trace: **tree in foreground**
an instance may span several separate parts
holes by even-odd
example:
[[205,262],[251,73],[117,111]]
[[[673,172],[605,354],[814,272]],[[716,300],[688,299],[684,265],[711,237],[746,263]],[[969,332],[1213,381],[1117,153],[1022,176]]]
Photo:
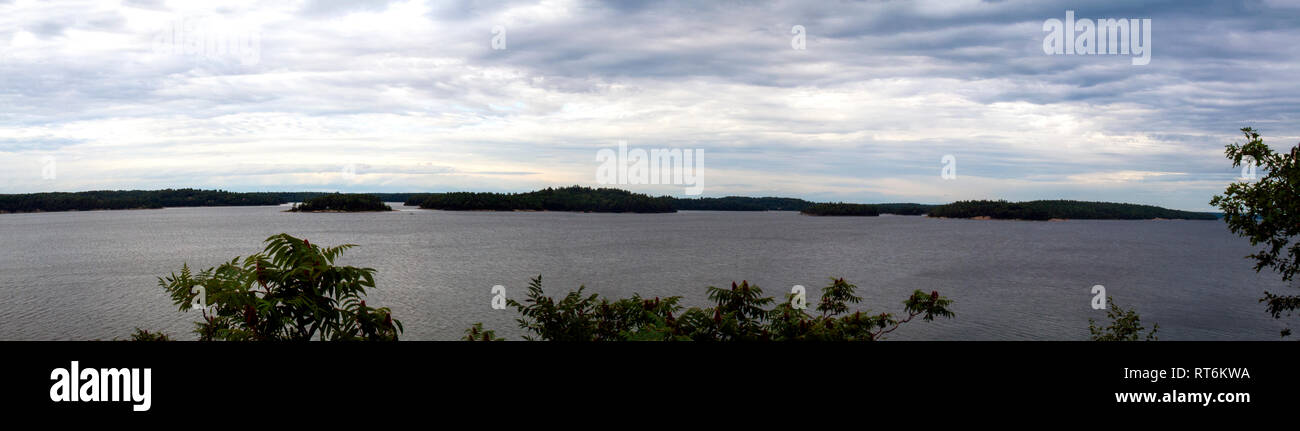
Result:
[[159,279],[159,285],[170,293],[172,299],[182,312],[201,307],[203,321],[197,322],[195,331],[201,340],[262,341],[356,340],[396,341],[402,330],[401,322],[392,318],[390,309],[369,307],[365,301],[366,288],[374,288],[374,269],[334,265],[336,259],[343,251],[355,246],[350,244],[324,248],[286,234],[278,234],[268,238],[263,252],[194,274],[186,263],[180,273]]
[[[1300,231],[1300,145],[1291,148],[1289,153],[1277,153],[1266,145],[1255,130],[1249,127],[1241,129],[1247,141],[1243,144],[1231,144],[1226,147],[1225,156],[1232,160],[1234,168],[1244,166],[1250,171],[1259,166],[1266,174],[1256,182],[1235,182],[1229,185],[1223,195],[1214,197],[1210,202],[1223,212],[1225,221],[1232,232],[1248,238],[1252,245],[1265,245],[1260,251],[1247,257],[1255,259],[1254,269],[1258,272],[1265,268],[1270,268],[1278,272],[1285,283],[1291,281],[1300,269],[1300,241],[1296,240]],[[1300,296],[1280,294],[1266,291],[1260,301],[1266,304],[1266,311],[1276,319],[1285,314],[1289,316],[1300,306]],[[1291,333],[1290,327],[1280,331],[1283,338]]]
[[[823,290],[816,316],[810,315],[797,305],[797,298],[792,294],[782,303],[771,308],[775,298],[763,296],[762,289],[747,282],[734,283],[728,288],[707,287],[712,307],[682,309],[679,296],[648,299],[639,295],[611,301],[596,294],[585,295],[583,286],[557,300],[544,294],[540,276],[532,279],[524,302],[506,300],[520,315],[516,322],[528,333],[523,337],[528,340],[571,341],[621,341],[630,340],[653,341],[865,341],[880,340],[902,325],[918,317],[926,321],[954,316],[950,308],[952,301],[934,292],[927,294],[917,290],[903,302],[905,315],[901,317],[889,313],[849,312],[849,303],[860,303],[862,298],[855,295],[856,286],[836,278]],[[490,331],[484,331],[480,322],[468,330],[463,340],[500,340]]]
[[1157,341],[1158,324],[1153,324],[1152,329],[1143,336],[1142,332],[1146,329],[1141,325],[1140,317],[1134,309],[1123,310],[1115,302],[1111,296],[1106,297],[1109,308],[1107,314],[1110,324],[1104,327],[1099,327],[1093,319],[1089,319],[1089,329],[1092,341]]

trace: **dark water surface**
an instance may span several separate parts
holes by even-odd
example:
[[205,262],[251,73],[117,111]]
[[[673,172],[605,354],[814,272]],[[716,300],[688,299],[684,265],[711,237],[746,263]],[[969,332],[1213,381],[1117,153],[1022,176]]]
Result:
[[341,258],[343,264],[377,268],[377,288],[370,293],[370,305],[390,306],[406,326],[405,340],[450,340],[478,320],[512,339],[519,338],[514,312],[490,309],[491,285],[505,285],[511,298],[520,299],[530,277],[541,274],[548,292],[558,296],[582,284],[603,295],[684,296],[684,306],[706,305],[704,287],[748,279],[779,299],[795,284],[807,286],[811,305],[832,275],[858,284],[864,310],[901,312],[901,302],[913,289],[936,290],[955,300],[955,320],[911,324],[895,332],[892,339],[980,340],[1086,340],[1088,318],[1104,318],[1104,313],[1090,309],[1091,286],[1101,284],[1122,306],[1138,308],[1144,322],[1158,322],[1163,340],[1274,340],[1284,324],[1268,316],[1258,300],[1264,290],[1287,291],[1274,273],[1256,274],[1246,256],[1254,251],[1247,241],[1231,235],[1221,221],[1086,221],[1040,222],[951,220],[898,216],[864,217],[810,217],[791,212],[682,212],[674,214],[469,213],[417,210],[393,204],[404,211],[388,213],[312,214],[284,213],[282,207],[191,208],[0,215],[0,340],[73,340],[125,338],[135,327],[166,331],[187,338],[198,313],[179,313],[156,281],[187,263],[201,270],[261,250],[264,238],[283,231],[321,245],[358,244]]

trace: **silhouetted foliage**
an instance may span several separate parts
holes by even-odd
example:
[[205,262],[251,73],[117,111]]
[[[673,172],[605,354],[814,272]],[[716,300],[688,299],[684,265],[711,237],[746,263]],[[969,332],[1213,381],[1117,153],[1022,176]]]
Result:
[[432,194],[420,205],[421,208],[445,210],[530,211],[618,212],[657,213],[675,212],[668,198],[656,198],[623,190],[607,188],[596,189],[577,186],[560,188],[549,188],[532,192],[514,194],[471,192],[459,192]]
[[360,212],[383,211],[392,211],[391,207],[385,204],[378,196],[367,194],[348,194],[335,193],[320,196],[294,206],[290,211],[297,212]]
[[461,339],[461,341],[504,341],[504,339],[496,336],[495,331],[491,330],[485,330],[482,323],[480,322],[473,325],[473,326],[465,331],[465,335]]
[[837,203],[820,203],[808,207],[801,211],[801,214],[821,216],[877,216],[881,213],[875,205],[863,204]]
[[1093,319],[1089,319],[1089,329],[1092,341],[1157,341],[1158,324],[1154,324],[1150,332],[1143,336],[1142,332],[1145,328],[1141,325],[1140,317],[1135,310],[1131,309],[1126,311],[1122,309],[1114,302],[1113,298],[1108,296],[1107,301],[1110,307],[1106,314],[1111,323],[1105,327],[1098,327]]
[[401,322],[392,318],[390,309],[369,307],[363,299],[367,288],[374,288],[374,269],[333,265],[336,258],[353,244],[322,248],[286,234],[278,234],[268,238],[263,252],[245,258],[242,262],[237,258],[220,266],[192,274],[187,264],[183,266],[180,273],[159,279],[159,285],[169,292],[174,303],[185,312],[201,301],[210,307],[202,310],[203,321],[195,324],[200,340],[261,341],[358,340],[395,341],[402,330]]
[[[1247,140],[1244,144],[1229,144],[1225,151],[1226,157],[1232,160],[1234,168],[1247,163],[1257,163],[1266,174],[1256,182],[1236,182],[1228,185],[1223,196],[1216,196],[1209,202],[1223,211],[1225,221],[1232,232],[1248,238],[1252,245],[1265,244],[1263,249],[1247,257],[1255,260],[1254,269],[1258,272],[1265,268],[1270,268],[1278,272],[1284,282],[1291,281],[1300,269],[1300,215],[1300,145],[1291,148],[1289,153],[1277,153],[1265,144],[1256,131],[1248,127],[1241,129]],[[1276,319],[1284,314],[1290,316],[1300,305],[1300,296],[1275,294],[1267,291],[1260,301],[1266,303],[1266,311]],[[1292,332],[1289,327],[1282,331],[1283,338]]]
[[[540,276],[531,280],[524,302],[508,299],[507,304],[519,312],[518,325],[528,332],[524,339],[559,341],[793,341],[800,340],[823,341],[875,341],[917,317],[929,322],[937,317],[951,318],[955,316],[949,308],[953,302],[935,292],[927,294],[917,289],[904,303],[905,317],[897,317],[889,313],[849,312],[848,304],[862,301],[854,293],[856,286],[835,278],[823,291],[821,303],[817,308],[821,315],[815,317],[796,307],[794,295],[789,295],[786,301],[771,309],[774,299],[763,295],[762,289],[747,282],[732,283],[729,289],[708,286],[708,296],[714,307],[681,309],[679,296],[649,299],[638,296],[610,301],[595,294],[586,295],[582,286],[558,300],[544,295]],[[481,323],[467,330],[465,340],[481,340],[484,333]]]
[[166,334],[162,332],[151,332],[137,327],[130,337],[130,341],[171,341],[171,338]]
[[979,200],[977,201],[960,201],[931,208],[928,214],[932,217],[963,218],[986,217],[997,219],[1043,220],[1056,219],[1153,219],[1157,218],[1170,219],[1211,220],[1217,219],[1217,215],[1209,213],[1182,211],[1147,205],[1101,202],[1093,202],[1066,200],[1048,200],[1017,202]]

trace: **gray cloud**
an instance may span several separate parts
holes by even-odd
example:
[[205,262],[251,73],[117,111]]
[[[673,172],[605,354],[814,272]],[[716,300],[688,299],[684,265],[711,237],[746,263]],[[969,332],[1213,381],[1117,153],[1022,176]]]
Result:
[[[596,151],[622,140],[643,148],[700,148],[708,154],[709,195],[764,193],[842,200],[932,202],[975,197],[1105,199],[1199,209],[1234,176],[1221,151],[1243,125],[1257,127],[1277,147],[1299,141],[1300,88],[1293,84],[1300,52],[1300,9],[1275,1],[1010,1],[712,2],[315,1],[210,9],[128,0],[120,10],[96,3],[0,3],[0,105],[0,185],[0,193],[118,187],[172,186],[400,190],[519,190],[578,183],[592,185]],[[1042,54],[1043,20],[1064,18],[1067,9],[1081,18],[1151,18],[1153,53],[1149,66],[1133,66],[1125,56],[1051,56]],[[223,53],[158,53],[153,42],[170,23],[201,17],[221,24],[191,36],[217,42],[256,34],[257,62]],[[34,164],[47,155],[59,159],[59,180],[34,179]],[[950,154],[958,159],[959,180],[939,182],[940,158]],[[790,48],[794,24],[807,30],[807,50]],[[493,26],[506,28],[507,50],[492,50]],[[356,177],[339,178],[339,166],[362,164]]]

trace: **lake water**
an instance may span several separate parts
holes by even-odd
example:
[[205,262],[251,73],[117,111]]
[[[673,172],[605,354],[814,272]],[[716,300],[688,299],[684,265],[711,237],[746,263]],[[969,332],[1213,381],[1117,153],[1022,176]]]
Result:
[[178,312],[156,280],[185,264],[203,269],[262,250],[263,239],[283,231],[321,245],[357,244],[340,263],[377,268],[377,288],[370,292],[368,304],[391,307],[405,325],[404,340],[452,340],[477,321],[512,339],[520,338],[513,310],[491,310],[491,286],[506,285],[510,297],[520,299],[531,276],[542,274],[547,291],[556,297],[584,283],[591,292],[612,296],[684,296],[684,306],[706,306],[705,288],[747,279],[779,299],[796,284],[808,286],[808,302],[813,305],[829,277],[843,277],[859,286],[863,309],[900,313],[902,300],[914,289],[937,290],[955,301],[956,319],[909,324],[890,335],[896,340],[1086,340],[1089,318],[1105,319],[1104,312],[1090,309],[1091,287],[1100,284],[1124,307],[1136,307],[1145,323],[1158,322],[1162,340],[1276,340],[1284,322],[1270,318],[1257,300],[1264,290],[1288,291],[1275,274],[1253,272],[1250,243],[1229,233],[1222,221],[1080,221],[1046,222],[952,220],[901,216],[861,217],[810,217],[791,212],[682,212],[673,214],[467,213],[421,210],[392,204],[403,211],[388,213],[321,214],[284,213],[284,207],[188,208],[0,215],[0,340],[75,340],[124,338],[136,327],[166,331],[187,340],[199,314]]

